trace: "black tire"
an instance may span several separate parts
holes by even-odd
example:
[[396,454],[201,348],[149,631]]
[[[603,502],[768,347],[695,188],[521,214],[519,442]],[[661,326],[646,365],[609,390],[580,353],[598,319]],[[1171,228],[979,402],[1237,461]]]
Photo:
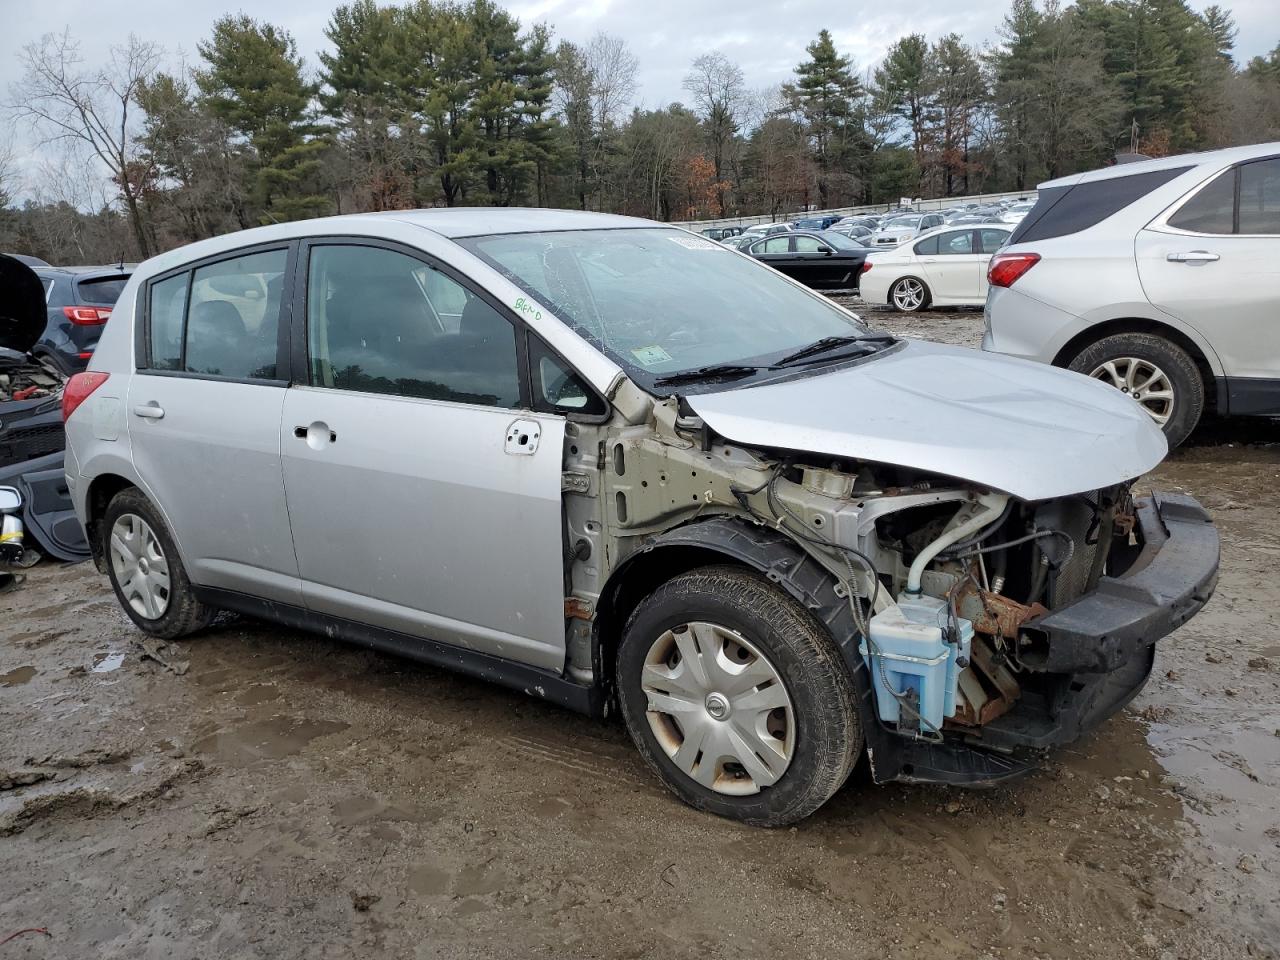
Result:
[[[141,630],[149,634],[168,640],[176,639],[196,632],[208,626],[219,611],[198,600],[183,566],[172,537],[159,512],[140,490],[128,487],[116,494],[108,505],[100,525],[103,552],[110,581],[123,610]],[[169,586],[166,605],[159,617],[149,618],[138,612],[127,598],[117,577],[116,566],[112,559],[111,533],[117,521],[126,514],[141,518],[154,533],[168,566]]]
[[[756,573],[736,567],[715,566],[696,569],[668,581],[638,605],[626,624],[617,659],[617,691],[626,726],[642,757],[671,791],[692,807],[756,826],[776,827],[794,823],[814,812],[841,787],[861,754],[863,739],[852,681],[830,636],[802,606]],[[658,740],[648,718],[649,701],[640,681],[646,657],[654,643],[668,631],[694,621],[710,622],[735,632],[755,646],[777,673],[790,700],[795,727],[790,762],[774,783],[746,796],[731,796],[700,784],[674,762]]]
[[[902,312],[919,312],[927,309],[931,302],[931,292],[927,283],[921,279],[913,276],[906,276],[898,279],[890,288],[888,295],[888,305]],[[911,307],[900,306],[895,299],[895,292],[902,286],[909,283],[918,283],[922,290],[922,298],[917,306]]]
[[1106,337],[1086,347],[1069,362],[1069,369],[1090,376],[1106,363],[1135,358],[1154,365],[1169,379],[1173,392],[1172,409],[1166,412],[1168,418],[1161,426],[1171,450],[1187,439],[1201,419],[1205,401],[1205,385],[1199,369],[1185,350],[1161,336],[1143,333],[1126,333]]

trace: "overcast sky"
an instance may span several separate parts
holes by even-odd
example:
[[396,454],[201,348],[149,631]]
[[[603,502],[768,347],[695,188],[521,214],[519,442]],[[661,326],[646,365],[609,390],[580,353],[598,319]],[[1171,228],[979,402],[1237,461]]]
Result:
[[[549,23],[556,37],[583,42],[600,29],[625,38],[640,61],[638,103],[652,108],[682,97],[681,81],[691,58],[717,49],[741,64],[751,87],[767,87],[786,81],[820,29],[830,28],[841,52],[852,56],[861,73],[878,63],[891,43],[908,32],[923,32],[931,40],[954,30],[979,47],[994,40],[1010,0],[897,0],[891,3],[845,3],[835,0],[523,0],[506,4],[526,27],[537,21]],[[9,86],[19,75],[18,53],[23,45],[46,33],[70,28],[88,62],[102,56],[131,31],[163,45],[173,61],[181,54],[196,61],[196,42],[208,35],[217,16],[238,9],[230,0],[0,0],[0,98],[9,101]],[[267,19],[292,31],[311,71],[318,67],[317,52],[326,45],[323,31],[334,3],[323,0],[272,0],[246,7],[255,17]],[[1237,58],[1241,62],[1272,49],[1280,40],[1279,0],[1218,0],[1233,11],[1238,25]],[[29,169],[35,159],[29,132],[20,126],[9,131],[23,166]],[[1213,0],[1191,0],[1192,6],[1202,9]]]

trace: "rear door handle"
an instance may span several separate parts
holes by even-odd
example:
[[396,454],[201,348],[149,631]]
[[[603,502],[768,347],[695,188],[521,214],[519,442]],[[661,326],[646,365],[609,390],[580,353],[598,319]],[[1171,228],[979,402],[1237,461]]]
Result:
[[133,411],[134,415],[141,418],[157,420],[163,418],[165,414],[164,410],[154,400],[144,404],[138,404],[133,407]]
[[1177,262],[1195,264],[1213,262],[1220,260],[1220,255],[1202,250],[1193,250],[1195,251],[1169,253],[1166,259],[1170,262]]
[[294,427],[294,437],[305,440],[315,449],[321,449],[326,443],[336,443],[336,432],[331,430],[326,423],[316,421],[309,425],[299,425]]

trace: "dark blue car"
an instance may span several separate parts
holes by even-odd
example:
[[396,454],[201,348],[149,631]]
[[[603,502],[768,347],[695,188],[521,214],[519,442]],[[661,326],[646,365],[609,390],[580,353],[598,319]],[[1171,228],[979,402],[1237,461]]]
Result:
[[44,287],[48,320],[44,332],[31,351],[35,356],[47,359],[67,376],[84,369],[118,298],[131,274],[132,265],[110,266],[32,267]]

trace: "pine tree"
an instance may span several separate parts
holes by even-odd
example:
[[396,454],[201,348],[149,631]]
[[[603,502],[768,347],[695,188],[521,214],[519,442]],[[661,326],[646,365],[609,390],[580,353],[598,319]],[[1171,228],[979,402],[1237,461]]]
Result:
[[254,196],[263,224],[323,215],[331,206],[325,191],[321,154],[327,147],[310,113],[315,87],[303,79],[303,63],[292,36],[286,31],[241,14],[222,18],[215,22],[212,39],[198,44],[198,50],[208,67],[195,71],[195,80],[207,109],[246,139],[256,155],[256,178]]
[[820,206],[827,207],[832,205],[834,195],[848,196],[860,192],[858,172],[864,153],[865,139],[856,107],[862,95],[861,83],[852,72],[850,58],[838,54],[829,31],[824,29],[807,48],[809,58],[796,68],[797,81],[790,90],[805,120],[817,173],[817,186]]
[[925,166],[926,130],[928,122],[928,45],[923,35],[913,34],[902,38],[891,47],[883,63],[875,72],[875,97],[882,108],[905,121],[909,129],[917,167],[922,172]]

